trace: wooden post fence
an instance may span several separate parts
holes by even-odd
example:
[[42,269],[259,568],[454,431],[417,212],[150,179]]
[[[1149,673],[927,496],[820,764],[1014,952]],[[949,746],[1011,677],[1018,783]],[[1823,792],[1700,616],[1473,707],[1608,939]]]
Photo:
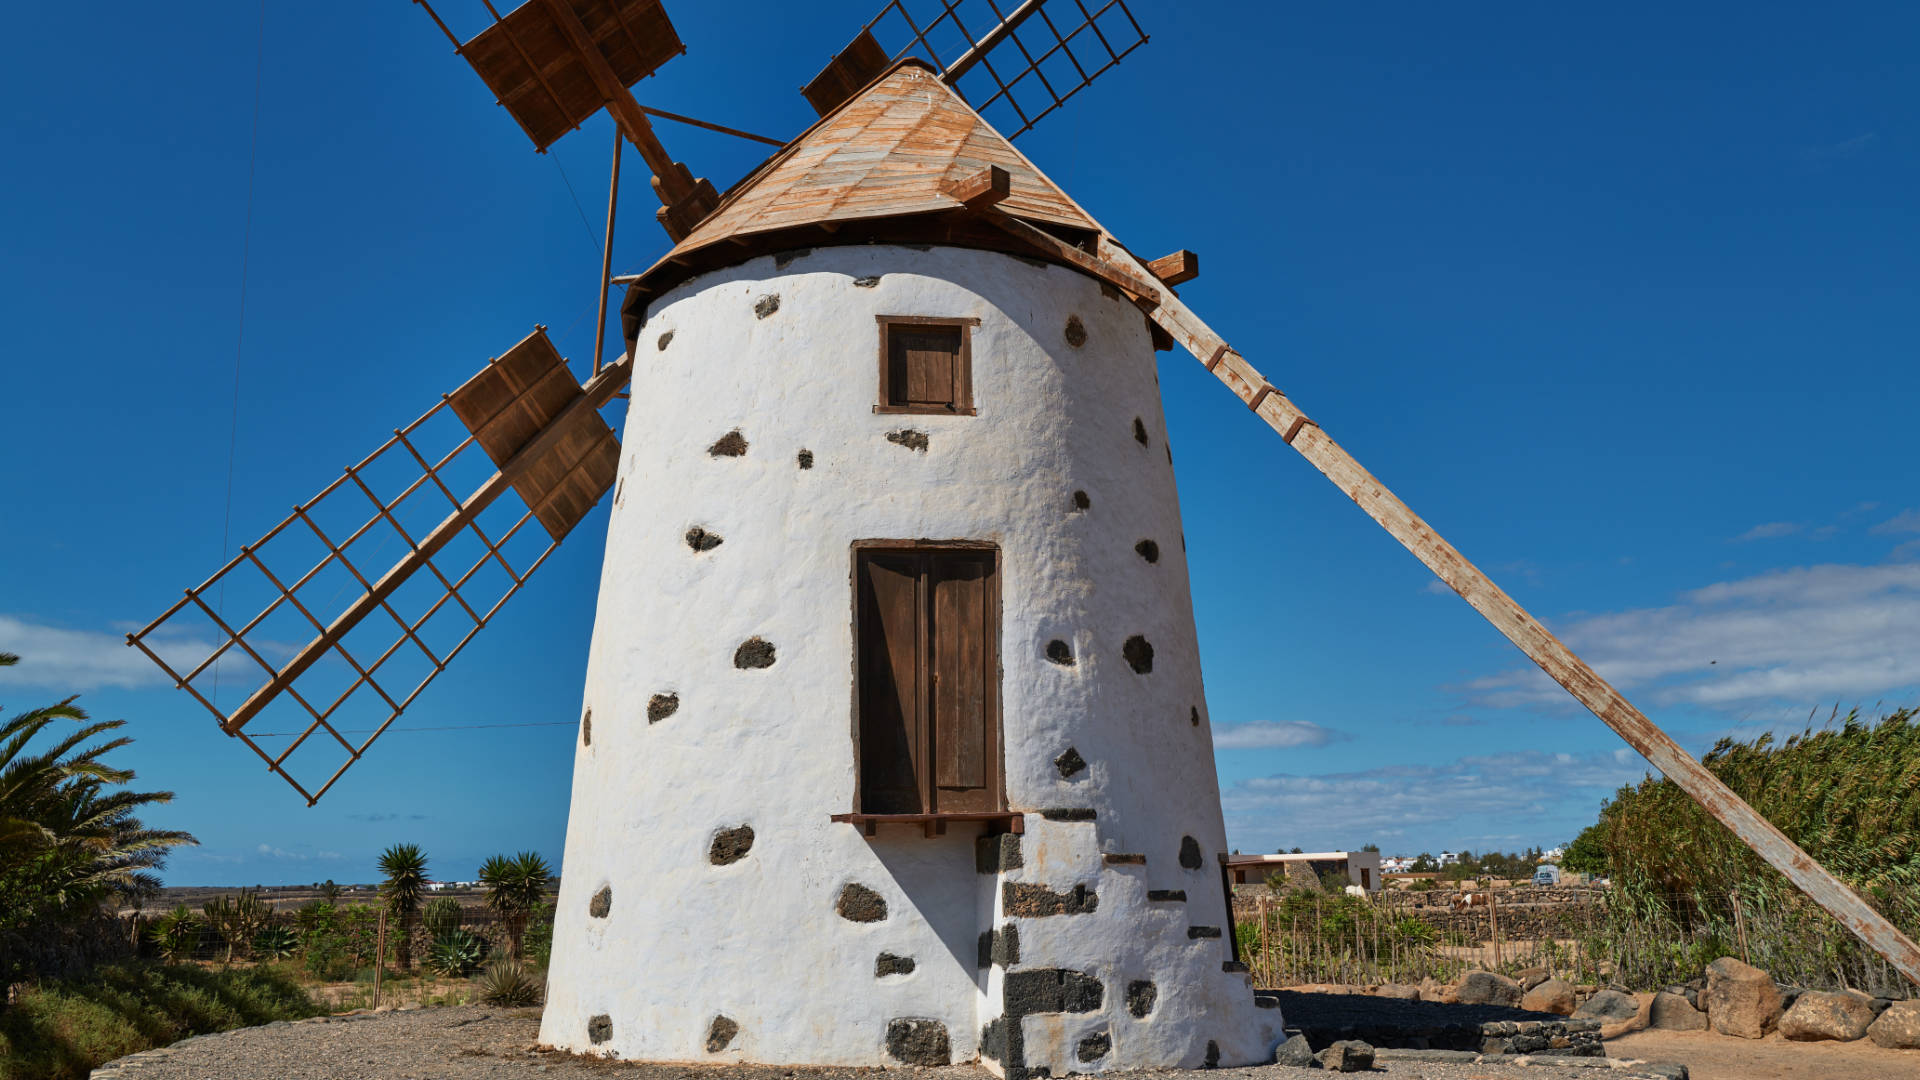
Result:
[[376,930],[376,944],[372,1006],[378,1008],[381,1002],[382,981],[384,966],[386,938],[387,913],[383,906],[377,913]]

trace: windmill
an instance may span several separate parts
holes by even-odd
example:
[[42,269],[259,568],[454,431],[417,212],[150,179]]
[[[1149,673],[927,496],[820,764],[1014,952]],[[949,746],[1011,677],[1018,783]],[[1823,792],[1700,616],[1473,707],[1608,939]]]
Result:
[[[1219,859],[1225,843],[1153,353],[1177,345],[1616,732],[1908,976],[1920,981],[1920,950],[1735,796],[1394,496],[1182,301],[1175,289],[1199,273],[1192,252],[1140,260],[1033,164],[984,115],[1021,134],[1147,40],[1123,1],[891,2],[802,91],[821,117],[723,194],[668,155],[648,117],[716,126],[640,106],[629,89],[683,49],[658,0],[530,0],[464,43],[427,9],[539,150],[603,107],[646,161],[672,248],[642,274],[600,282],[624,284],[624,354],[580,383],[538,327],[130,638],[310,803],[322,798],[527,580],[603,495],[613,502],[584,701],[543,1039],[555,1045],[634,1058],[866,1064],[980,1058],[1003,1075],[1266,1061],[1281,1028],[1275,999],[1253,993],[1237,956]],[[169,660],[195,620],[219,643],[193,667]],[[246,698],[230,706],[211,687],[231,668],[256,669]],[[227,621],[211,595],[265,593],[252,619]],[[624,444],[598,411],[631,385]],[[268,720],[299,733],[277,750],[249,732]]]

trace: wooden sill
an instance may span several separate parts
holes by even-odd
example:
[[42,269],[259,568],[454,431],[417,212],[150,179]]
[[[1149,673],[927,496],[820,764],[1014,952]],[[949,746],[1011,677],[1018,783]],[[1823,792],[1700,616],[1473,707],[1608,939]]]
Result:
[[972,406],[964,407],[876,404],[873,408],[874,414],[897,415],[973,416],[979,415],[977,408]]
[[1024,834],[1024,814],[1014,811],[907,814],[880,814],[848,813],[831,815],[830,820],[837,823],[848,823],[860,826],[867,837],[876,836],[878,826],[885,824],[920,825],[928,838],[945,834],[949,823],[984,823],[988,834],[1005,832]]

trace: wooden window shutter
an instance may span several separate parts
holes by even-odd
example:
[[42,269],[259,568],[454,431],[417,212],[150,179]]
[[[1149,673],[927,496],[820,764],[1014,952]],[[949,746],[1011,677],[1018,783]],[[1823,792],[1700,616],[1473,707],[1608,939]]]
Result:
[[875,408],[880,412],[972,415],[970,329],[975,320],[963,320],[883,315],[880,319],[881,337],[881,400]]

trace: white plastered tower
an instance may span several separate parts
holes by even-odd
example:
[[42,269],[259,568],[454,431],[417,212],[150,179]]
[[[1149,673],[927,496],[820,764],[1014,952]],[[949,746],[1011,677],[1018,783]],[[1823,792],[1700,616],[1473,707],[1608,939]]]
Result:
[[[627,304],[634,376],[589,666],[542,1039],[558,1047],[631,1059],[855,1065],[979,1060],[1004,1075],[1270,1062],[1282,1020],[1235,960],[1219,855],[1226,850],[1176,496],[1148,325],[1135,307],[1091,276],[987,245],[912,205],[915,182],[937,200],[941,178],[1000,164],[1015,174],[1007,211],[1071,235],[1077,210],[926,70],[904,63],[823,121],[750,180],[639,285]],[[943,813],[947,763],[927,767],[928,801],[916,818],[873,805],[872,651],[862,553],[882,549],[906,559],[955,551],[990,568],[984,610],[988,737],[966,813]],[[889,320],[928,320],[964,333],[963,410],[889,409]],[[950,159],[919,181],[886,185],[887,163],[911,178],[929,170],[913,139],[940,126]],[[829,231],[796,232],[846,210],[878,176],[889,203]],[[849,192],[796,212],[797,195],[851,175]]]

